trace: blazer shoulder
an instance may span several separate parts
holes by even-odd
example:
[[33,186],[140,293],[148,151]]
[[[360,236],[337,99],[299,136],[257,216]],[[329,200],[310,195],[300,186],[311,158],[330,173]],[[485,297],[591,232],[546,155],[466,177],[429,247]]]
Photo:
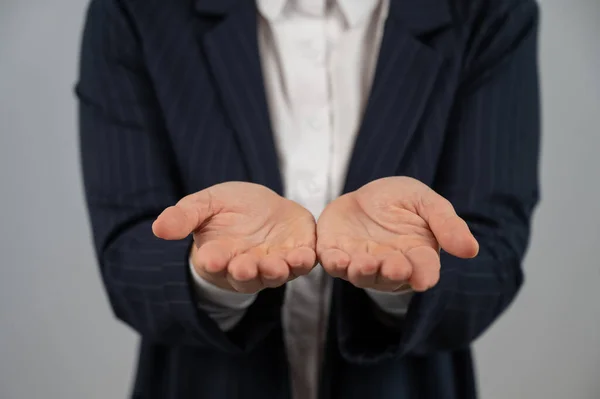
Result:
[[476,81],[480,77],[488,76],[491,70],[499,70],[515,57],[525,57],[530,61],[537,50],[537,33],[539,25],[539,6],[537,0],[447,0],[451,2],[454,21],[454,27],[461,44],[461,71],[463,81]]
[[185,15],[189,15],[193,7],[193,0],[171,0],[167,1],[161,0],[91,0],[89,4],[89,11],[92,15],[101,14],[108,17],[112,20],[119,20],[128,24],[130,28],[137,30],[152,26],[177,25],[177,18]]
[[122,49],[121,53],[126,54],[139,53],[143,49],[152,51],[166,42],[172,43],[189,32],[193,14],[193,0],[90,0],[86,21],[86,26],[93,26],[92,30],[104,32],[105,40],[112,43],[111,47]]

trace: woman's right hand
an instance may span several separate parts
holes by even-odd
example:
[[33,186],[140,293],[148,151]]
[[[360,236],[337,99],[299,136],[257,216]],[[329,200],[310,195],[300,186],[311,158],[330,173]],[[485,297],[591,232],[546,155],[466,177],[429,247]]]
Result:
[[264,186],[243,182],[226,182],[184,197],[175,205],[165,209],[153,224],[153,232],[157,237],[168,240],[179,240],[193,233],[194,241],[191,254],[192,264],[198,275],[214,285],[224,289],[245,293],[255,293],[266,287],[277,287],[301,275],[308,274],[316,263],[316,226],[314,218],[310,212],[298,204],[282,197]]

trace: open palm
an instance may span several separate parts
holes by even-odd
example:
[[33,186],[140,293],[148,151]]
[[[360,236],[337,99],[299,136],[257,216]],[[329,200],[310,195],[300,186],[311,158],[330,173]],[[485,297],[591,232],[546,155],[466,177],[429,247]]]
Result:
[[317,252],[322,265],[331,276],[347,279],[357,286],[385,291],[394,291],[408,284],[416,291],[423,291],[435,285],[439,281],[440,260],[439,253],[440,247],[455,256],[467,258],[475,256],[479,247],[464,221],[456,215],[450,203],[421,182],[408,177],[391,177],[374,181],[353,192],[340,197],[328,205],[317,222]]
[[192,262],[197,273],[208,281],[222,288],[243,292],[256,292],[266,287],[276,287],[300,275],[307,274],[315,264],[315,222],[311,213],[293,201],[283,198],[264,186],[242,182],[228,182],[219,184],[184,198],[176,205],[165,210],[154,223],[153,230],[158,237],[166,239],[182,239],[193,233],[195,245],[192,251]]

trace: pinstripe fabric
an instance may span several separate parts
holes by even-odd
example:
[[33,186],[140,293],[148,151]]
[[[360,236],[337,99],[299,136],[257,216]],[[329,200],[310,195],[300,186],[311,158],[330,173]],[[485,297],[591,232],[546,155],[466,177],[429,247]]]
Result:
[[[226,180],[255,181],[282,192],[264,92],[256,36],[256,11],[252,2],[237,0],[91,0],[83,37],[79,81],[76,89],[80,108],[80,136],[85,189],[101,273],[115,315],[142,335],[134,398],[288,398],[289,388],[280,317],[284,288],[262,291],[240,324],[226,335],[194,303],[186,264],[190,241],[166,242],[153,238],[150,225],[159,212],[185,195]],[[533,0],[392,0],[373,86],[349,168],[345,191],[353,190],[378,177],[407,174],[427,183],[451,201],[482,244],[479,257],[465,262],[442,254],[442,279],[434,289],[415,296],[405,320],[382,323],[364,292],[342,281],[335,281],[322,398],[385,398],[468,399],[476,396],[469,346],[513,300],[523,280],[521,262],[527,247],[531,215],[538,198],[539,104],[537,74],[537,7]]]

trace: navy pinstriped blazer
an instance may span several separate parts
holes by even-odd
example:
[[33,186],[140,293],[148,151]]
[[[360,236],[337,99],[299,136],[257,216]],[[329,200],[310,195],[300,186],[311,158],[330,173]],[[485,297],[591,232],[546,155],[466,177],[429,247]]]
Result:
[[[154,238],[150,226],[156,216],[183,196],[223,181],[251,181],[282,191],[263,85],[257,43],[257,16],[253,0],[92,0],[83,37],[78,94],[80,111],[80,133],[85,189],[101,273],[115,315],[141,334],[141,346],[132,398],[213,399],[246,398],[289,399],[290,389],[280,315],[284,288],[263,290],[235,330],[224,334],[194,303],[187,263],[190,240],[167,242]],[[537,4],[532,0],[392,0],[372,90],[349,167],[345,190],[351,191],[376,178],[404,174],[421,180],[450,200],[481,243],[480,256],[462,261],[442,253],[441,281],[435,288],[414,297],[405,320],[385,322],[374,316],[374,307],[363,291],[341,280],[335,280],[320,398],[469,399],[477,396],[469,346],[511,303],[523,281],[521,264],[528,242],[530,219],[538,198],[539,107],[537,65]]]

